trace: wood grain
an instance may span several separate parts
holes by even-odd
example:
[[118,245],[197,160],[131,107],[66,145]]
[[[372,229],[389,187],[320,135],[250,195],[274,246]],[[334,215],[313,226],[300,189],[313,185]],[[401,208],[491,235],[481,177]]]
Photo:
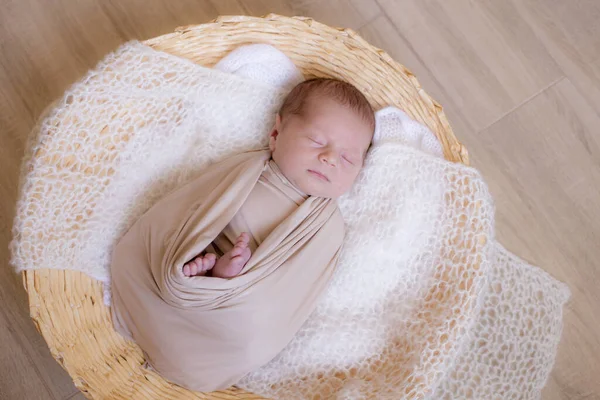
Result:
[[[291,16],[295,15],[292,5],[287,0],[242,0],[238,2],[244,10],[243,14],[247,15],[262,16],[270,13],[274,13],[287,16]],[[220,3],[216,0],[215,3]]]
[[361,28],[359,32],[365,39],[375,46],[380,47],[391,55],[394,59],[399,61],[408,68],[411,72],[417,76],[420,83],[425,91],[429,94],[437,101],[444,106],[444,110],[455,132],[464,133],[474,133],[473,129],[460,111],[462,110],[452,102],[452,98],[448,93],[413,48],[411,43],[400,34],[387,15],[383,14]]
[[329,25],[347,28],[358,29],[380,14],[380,9],[375,0],[331,0],[327,1],[309,0],[298,0],[289,2],[295,15],[303,15],[315,18],[324,23]]
[[18,338],[19,332],[13,329],[11,325],[0,311],[0,399],[38,399],[43,400],[56,398],[39,375],[34,362],[30,359],[26,353],[21,351],[21,346]]
[[[474,130],[481,130],[561,77],[562,72],[529,27],[520,17],[514,8],[503,7],[500,11],[491,9],[483,1],[461,0],[445,0],[433,1],[407,0],[400,2],[393,0],[379,0],[380,7],[389,17],[400,34],[409,42],[416,53],[448,94],[452,103],[457,107]],[[501,3],[490,0],[494,4]]]
[[566,2],[559,0],[511,0],[521,15],[529,22],[536,34],[560,67],[597,112],[600,110],[600,22],[600,5],[597,0],[579,0],[575,2]]
[[357,29],[370,41],[385,50],[415,73],[425,89],[444,105],[458,137],[468,146],[474,165],[484,173],[498,206],[498,237],[506,247],[568,283],[574,295],[565,312],[565,326],[556,366],[542,396],[547,400],[600,399],[600,367],[597,362],[600,351],[599,289],[600,197],[600,4],[597,0],[562,1],[558,0],[218,0],[206,1],[184,0],[79,0],[0,0],[0,227],[0,376],[0,399],[83,399],[61,367],[55,362],[31,322],[21,282],[9,267],[8,245],[17,192],[19,165],[27,135],[40,112],[108,52],[127,40],[148,38],[171,31],[179,25],[203,23],[221,14],[303,14],[329,24]]
[[70,397],[66,400],[87,400],[87,398],[81,393],[77,393]]

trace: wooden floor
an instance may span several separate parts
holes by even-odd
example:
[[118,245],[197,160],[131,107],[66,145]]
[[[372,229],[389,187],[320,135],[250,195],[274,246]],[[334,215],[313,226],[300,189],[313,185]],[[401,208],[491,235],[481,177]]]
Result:
[[172,31],[176,26],[206,22],[220,14],[262,14],[306,15],[331,25],[351,27],[415,72],[425,89],[444,106],[457,134],[470,151],[474,165],[486,176],[497,203],[498,238],[507,248],[544,269],[569,285],[573,295],[564,315],[565,326],[556,366],[543,393],[543,399],[600,399],[600,114],[600,0],[288,0],[0,0],[0,303],[0,399],[82,399],[66,373],[55,363],[29,318],[25,294],[19,279],[8,266],[8,245],[16,197],[18,170],[26,136],[39,113],[106,53],[128,39],[147,38]]

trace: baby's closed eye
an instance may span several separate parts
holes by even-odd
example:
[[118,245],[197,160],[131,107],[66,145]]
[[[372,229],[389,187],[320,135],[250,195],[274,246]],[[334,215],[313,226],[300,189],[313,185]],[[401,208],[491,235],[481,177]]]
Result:
[[363,158],[356,154],[350,153],[351,154],[345,153],[342,154],[342,159],[350,164],[354,166],[357,165],[361,165],[363,161]]
[[313,143],[319,146],[324,146],[324,143],[320,140],[315,138],[309,137],[309,140]]

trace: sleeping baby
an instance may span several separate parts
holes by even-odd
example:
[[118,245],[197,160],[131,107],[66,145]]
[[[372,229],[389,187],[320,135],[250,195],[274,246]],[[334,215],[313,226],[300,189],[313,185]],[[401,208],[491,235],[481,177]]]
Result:
[[111,265],[114,325],[121,334],[135,340],[142,349],[149,364],[170,381],[197,391],[209,391],[227,388],[245,375],[272,360],[291,340],[310,315],[334,274],[344,237],[344,222],[335,199],[350,189],[360,171],[374,132],[374,114],[366,98],[353,85],[333,79],[315,79],[303,82],[294,88],[284,101],[270,135],[270,149],[248,151],[209,165],[190,182],[164,197],[145,213],[120,240],[115,248]]
[[[296,86],[287,96],[277,116],[275,126],[271,132],[269,145],[272,155],[257,183],[231,221],[204,252],[183,265],[183,274],[188,277],[207,275],[220,278],[231,278],[237,276],[263,240],[309,196],[337,198],[350,189],[360,170],[373,136],[375,121],[373,112],[367,100],[361,92],[349,83],[333,79],[318,78],[305,81]],[[257,209],[265,210],[259,214],[255,213]]]

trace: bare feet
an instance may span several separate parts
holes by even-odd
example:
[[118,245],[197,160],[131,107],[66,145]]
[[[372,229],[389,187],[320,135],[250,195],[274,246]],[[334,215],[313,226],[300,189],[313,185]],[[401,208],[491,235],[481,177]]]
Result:
[[183,266],[183,271],[184,275],[189,277],[196,276],[201,276],[205,275],[208,271],[214,267],[216,262],[216,255],[211,253],[206,254],[198,256]]
[[248,246],[250,238],[248,234],[244,232],[239,236],[233,249],[226,253],[217,260],[212,272],[212,277],[229,278],[237,276],[241,271],[251,257],[251,252]]

